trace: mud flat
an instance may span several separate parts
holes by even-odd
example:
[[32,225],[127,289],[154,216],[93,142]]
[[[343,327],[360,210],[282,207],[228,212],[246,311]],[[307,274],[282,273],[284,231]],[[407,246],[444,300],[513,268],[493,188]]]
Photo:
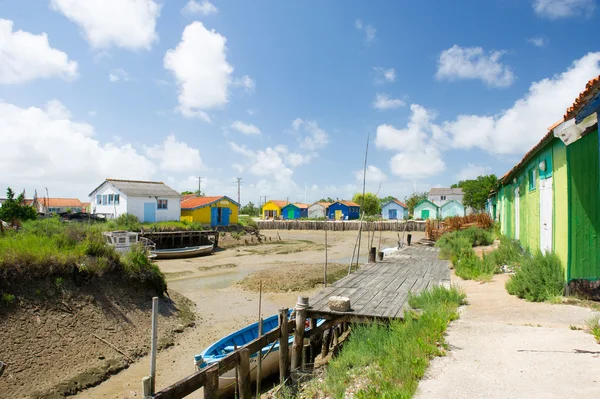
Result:
[[[287,268],[291,275],[310,267],[320,273],[320,269],[313,266],[324,262],[324,231],[265,231],[260,233],[272,239],[261,245],[240,246],[215,252],[212,256],[188,259],[159,261],[159,266],[167,278],[169,291],[182,294],[195,304],[196,326],[180,334],[175,341],[175,346],[159,352],[157,360],[157,388],[165,387],[194,372],[193,356],[218,339],[248,324],[256,321],[258,309],[258,292],[243,290],[237,283],[254,272],[274,270],[279,274]],[[77,398],[117,398],[122,399],[137,398],[141,397],[141,379],[148,374],[150,360],[147,356],[98,386],[79,393]],[[328,253],[329,263],[349,264],[358,232],[328,232]],[[310,295],[319,289],[279,293],[263,292],[263,313],[265,317],[276,313],[280,306],[293,307],[298,295]],[[399,238],[395,232],[383,232],[381,248],[394,246]],[[361,246],[361,262],[366,261],[369,245],[364,234]],[[413,242],[422,237],[423,233],[413,233]],[[200,390],[189,397],[193,398],[203,398]],[[378,244],[380,234],[376,234],[374,245]]]

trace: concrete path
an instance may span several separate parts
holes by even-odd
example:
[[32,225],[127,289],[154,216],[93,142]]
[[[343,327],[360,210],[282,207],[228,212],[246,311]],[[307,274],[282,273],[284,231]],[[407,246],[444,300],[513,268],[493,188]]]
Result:
[[542,399],[571,397],[580,399],[589,398],[600,398],[600,346],[589,333],[579,330],[572,330],[570,326],[584,327],[585,321],[595,313],[591,310],[577,306],[530,303],[507,294],[504,287],[507,275],[497,275],[491,283],[483,284],[470,281],[463,281],[453,275],[452,280],[466,291],[469,305],[461,309],[461,318],[451,323],[446,337],[451,349],[447,356],[434,359],[420,384],[415,397],[419,399],[440,398],[500,398],[504,399],[515,398]]

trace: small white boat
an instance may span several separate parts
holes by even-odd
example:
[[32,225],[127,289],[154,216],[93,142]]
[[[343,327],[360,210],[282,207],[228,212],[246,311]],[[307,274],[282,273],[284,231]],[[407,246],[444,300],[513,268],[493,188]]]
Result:
[[214,244],[209,245],[198,246],[190,247],[179,248],[165,249],[156,249],[151,252],[155,255],[155,259],[176,259],[194,257],[209,255],[213,252]]
[[144,247],[150,258],[154,257],[152,254],[156,247],[156,245],[150,240],[139,235],[139,233],[126,231],[114,231],[110,232],[104,232],[102,233],[106,243],[114,248],[118,252],[122,254],[129,252],[132,246],[140,244]]

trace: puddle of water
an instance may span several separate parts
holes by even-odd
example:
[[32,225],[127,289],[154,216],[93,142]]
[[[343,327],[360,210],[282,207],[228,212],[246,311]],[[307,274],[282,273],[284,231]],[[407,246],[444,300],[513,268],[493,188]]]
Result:
[[252,272],[252,270],[238,270],[225,273],[221,273],[216,275],[206,276],[200,276],[175,280],[168,283],[169,287],[183,294],[195,292],[204,289],[221,289],[229,287],[235,284],[240,280]]

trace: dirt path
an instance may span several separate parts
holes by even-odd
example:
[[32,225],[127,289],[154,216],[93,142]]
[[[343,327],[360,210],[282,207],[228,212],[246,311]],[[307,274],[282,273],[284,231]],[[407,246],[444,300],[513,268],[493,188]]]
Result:
[[[196,327],[185,331],[174,346],[159,353],[157,359],[157,388],[162,388],[194,372],[193,356],[218,339],[248,324],[257,321],[258,293],[246,292],[235,286],[237,282],[252,272],[286,265],[292,269],[308,264],[315,264],[324,262],[324,231],[264,231],[265,236],[283,239],[287,243],[270,242],[264,245],[233,248],[217,252],[210,256],[183,260],[166,260],[159,263],[161,269],[167,276],[169,291],[176,291],[186,296],[196,304]],[[141,397],[141,380],[149,372],[149,357],[146,357],[98,386],[78,394],[76,398],[111,398],[128,399]],[[349,263],[355,243],[357,232],[328,232],[328,255],[330,262]],[[293,293],[263,294],[263,315],[275,314],[280,306],[293,307],[299,294],[311,295],[311,292]],[[381,248],[394,246],[398,239],[397,234],[392,232],[383,232]],[[364,234],[361,247],[361,260],[366,261],[369,245]],[[413,233],[413,242],[422,237],[424,233]],[[190,398],[202,398],[202,392],[196,392]],[[378,246],[379,238],[377,234],[373,245]]]
[[462,309],[461,318],[449,326],[447,340],[451,349],[446,357],[435,358],[419,386],[416,397],[420,399],[433,398],[558,398],[572,397],[581,398],[600,398],[600,347],[591,335],[579,330],[571,330],[570,326],[584,327],[585,321],[593,315],[593,311],[585,308],[567,305],[554,305],[543,303],[530,303],[507,294],[503,287],[508,275],[496,275],[491,283],[483,284],[471,281],[465,281],[453,276],[453,282],[459,284],[466,292],[469,305]]

